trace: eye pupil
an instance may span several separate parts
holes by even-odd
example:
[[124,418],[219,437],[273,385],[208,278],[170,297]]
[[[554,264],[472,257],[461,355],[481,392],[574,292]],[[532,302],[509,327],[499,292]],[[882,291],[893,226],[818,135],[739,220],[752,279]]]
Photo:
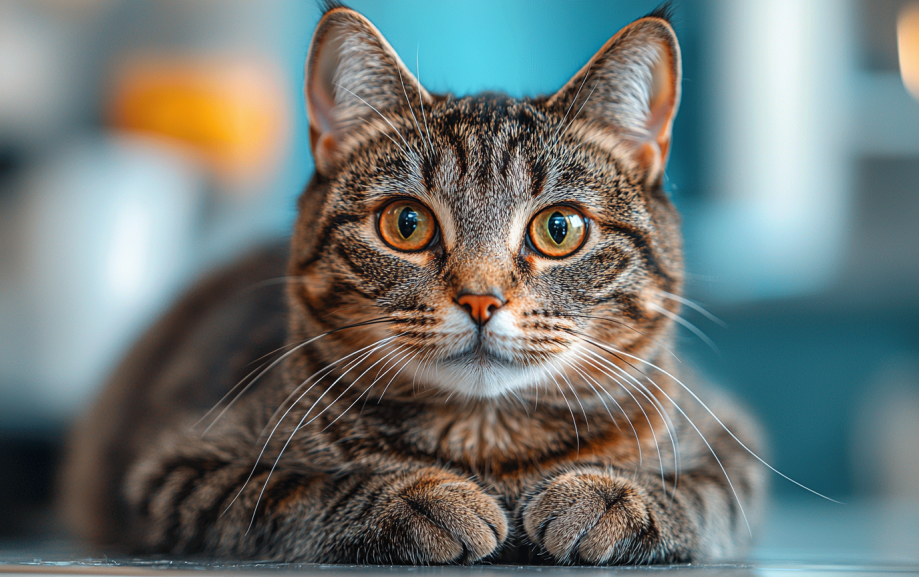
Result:
[[561,258],[569,256],[579,249],[587,237],[587,221],[581,213],[572,207],[563,204],[543,209],[531,220],[528,235],[531,247],[543,256],[551,258]]
[[407,252],[417,252],[430,247],[431,241],[435,238],[437,230],[436,220],[430,211],[420,203],[406,199],[400,199],[389,203],[379,214],[378,223],[378,232],[384,242],[395,250]]
[[408,239],[414,232],[418,226],[418,214],[410,207],[404,207],[399,215],[397,224],[399,232],[404,239]]
[[550,236],[556,244],[561,245],[568,233],[568,224],[567,220],[563,214],[557,211],[548,218],[546,225]]

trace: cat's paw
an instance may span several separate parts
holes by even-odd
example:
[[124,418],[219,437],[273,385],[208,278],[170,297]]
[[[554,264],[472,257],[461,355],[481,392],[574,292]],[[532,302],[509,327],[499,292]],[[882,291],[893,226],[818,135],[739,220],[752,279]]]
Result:
[[474,562],[490,555],[504,542],[508,531],[507,517],[498,502],[473,482],[439,469],[424,469],[397,481],[380,496],[371,513],[377,528],[373,546],[379,562],[421,564],[466,563]]
[[560,563],[597,564],[636,563],[646,562],[652,553],[657,537],[652,515],[641,490],[628,480],[608,474],[600,469],[591,468],[564,473],[544,482],[526,503],[521,513],[524,528],[530,540]]

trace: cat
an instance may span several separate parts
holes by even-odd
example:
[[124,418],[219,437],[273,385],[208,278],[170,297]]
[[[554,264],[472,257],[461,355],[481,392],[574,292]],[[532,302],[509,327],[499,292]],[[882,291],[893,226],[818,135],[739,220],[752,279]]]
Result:
[[763,439],[753,419],[725,396],[679,367],[670,349],[684,275],[679,216],[662,185],[681,82],[680,48],[665,9],[622,28],[568,83],[551,96],[517,99],[495,92],[462,97],[428,93],[369,20],[344,5],[328,7],[315,32],[307,57],[305,91],[315,175],[300,198],[291,244],[256,253],[194,289],[133,348],[76,434],[67,469],[66,508],[84,536],[136,551],[244,559],[330,563],[413,564],[492,562],[578,564],[686,563],[738,557],[747,545],[765,495],[765,476],[755,460]]

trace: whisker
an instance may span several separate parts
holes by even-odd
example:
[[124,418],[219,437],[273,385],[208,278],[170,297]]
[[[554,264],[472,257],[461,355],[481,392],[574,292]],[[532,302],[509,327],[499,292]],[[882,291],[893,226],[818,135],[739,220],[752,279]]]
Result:
[[416,46],[416,73],[417,91],[419,95],[419,100],[426,134],[430,151],[433,156],[435,153],[431,140],[425,113],[423,102],[422,92],[420,80],[420,66],[419,62],[420,50],[420,44]]
[[[721,420],[688,386],[664,369],[650,362],[621,351],[612,348],[613,354],[619,354],[631,358],[656,370],[669,377],[678,384],[698,402],[717,423],[726,432],[748,453],[772,471],[785,479],[806,490],[818,496],[835,503],[844,504],[819,493],[792,479],[776,469],[744,444]],[[652,380],[648,380],[657,386]],[[662,390],[665,395],[667,394]]]
[[513,390],[507,390],[508,394],[512,395],[520,404],[524,411],[527,416],[528,420],[530,416],[527,406],[522,398]]
[[[635,388],[637,392],[645,398],[652,406],[661,418],[665,426],[673,448],[675,474],[673,487],[671,493],[671,504],[677,489],[679,474],[679,447],[678,440],[675,436],[675,427],[661,404],[651,395],[647,394],[639,388]],[[648,423],[654,442],[659,461],[662,484],[666,491],[666,483],[664,479],[664,467],[659,443],[653,426],[647,413],[642,405],[620,379],[599,366],[588,360],[589,363],[612,379],[630,396],[639,408]],[[606,359],[592,351],[585,349],[583,350],[617,369],[619,369]]]
[[[245,394],[262,376],[270,371],[286,358],[298,350],[324,337],[334,333],[348,329],[376,324],[391,323],[395,321],[386,317],[380,317],[380,318],[363,321],[335,329],[326,332],[306,340],[297,345],[292,349],[274,361],[257,376],[248,383],[213,420],[201,434],[202,437],[223,417],[241,396]],[[227,393],[197,422],[191,428],[195,428],[223,403],[245,380],[245,377]]]
[[356,309],[363,309],[370,308],[375,310],[379,308],[377,304],[355,304],[351,305],[347,305],[335,308],[329,311],[325,314],[318,318],[325,319],[332,315],[340,313],[344,311]]
[[[401,345],[389,352],[371,365],[348,385],[348,387],[329,405],[321,411],[308,422],[303,425],[308,425],[313,421],[320,416],[346,394],[361,378],[375,366],[400,350],[405,345]],[[358,396],[352,404],[348,407],[337,417],[328,424],[323,430],[324,431],[330,426],[339,420],[350,408],[354,406],[369,389],[369,386],[362,394]],[[376,378],[370,386],[371,388],[377,380]]]
[[[235,385],[210,409],[197,421],[190,428],[191,430],[195,429],[223,404],[224,401],[229,397],[253,375],[258,372],[262,371],[257,377],[237,394],[233,401],[243,395],[250,386],[253,383],[263,374],[270,370],[280,361],[294,352],[300,347],[305,346],[306,342],[302,342],[295,348],[274,361],[264,363],[249,373]],[[233,404],[232,402],[223,409],[201,434],[203,438],[207,433]],[[286,347],[282,347],[269,354],[273,354]]]
[[616,324],[634,332],[641,336],[650,340],[656,345],[660,347],[667,352],[677,361],[683,363],[672,350],[657,339],[653,338],[625,323],[612,318],[590,315],[585,315],[573,313],[566,313],[560,316],[571,318],[581,318],[599,320]]
[[[636,378],[620,367],[592,351],[588,351],[599,360],[623,376],[630,385],[645,398],[649,401],[664,421],[674,449],[674,463],[675,471],[674,492],[676,489],[680,467],[680,456],[678,436],[675,425],[659,400]],[[627,364],[645,377],[651,380],[648,375],[614,354],[620,360]],[[598,347],[597,343],[591,343],[583,333],[576,333],[586,342]],[[615,376],[609,375],[627,391],[629,390]]]
[[[556,138],[552,148],[557,148],[561,141],[564,137],[571,125],[575,124],[574,123],[586,104],[587,104],[599,83],[599,79],[593,86],[591,90],[588,94],[585,100],[579,108],[572,120],[565,128],[561,135]],[[586,75],[584,80],[586,81]]]
[[[352,353],[330,364],[316,372],[301,383],[281,404],[268,421],[269,424],[273,421],[282,408],[295,395],[297,391],[305,386],[312,379],[324,371],[326,372],[299,396],[295,402],[290,405],[284,413],[277,421],[268,436],[257,457],[250,473],[237,494],[224,510],[222,514],[225,514],[236,501],[245,489],[257,469],[258,465],[265,453],[273,435],[289,413],[309,391],[334,369],[335,365],[342,361],[382,342],[396,338],[395,336],[387,339],[382,339],[373,344]],[[267,424],[260,433],[259,440],[263,437],[268,426]],[[346,368],[347,371],[354,366],[355,362],[351,362]],[[370,351],[367,355],[371,354],[375,351]]]
[[572,392],[577,402],[581,409],[582,414],[585,418],[585,424],[588,432],[590,432],[589,418],[588,417],[586,411],[580,398],[576,390],[567,378],[565,378],[569,388]]
[[[605,401],[591,382],[592,377],[588,380],[589,375],[588,375],[580,369],[578,365],[565,360],[560,360],[565,364],[571,368],[581,376],[582,380],[593,390],[604,407],[617,429],[621,431],[621,429],[615,417],[613,417],[609,408]],[[637,440],[637,433],[636,438]]]
[[402,366],[392,377],[385,387],[376,403],[379,404],[382,400],[384,395],[388,388],[405,367],[408,366],[421,351],[416,351],[413,356],[406,361]]
[[[583,87],[590,73],[590,68],[588,68],[576,92],[575,96],[569,104],[565,114],[557,126],[550,143],[557,143],[557,139],[559,132],[565,124],[565,123],[570,112],[576,102]],[[537,163],[542,160],[542,152],[537,159]],[[544,151],[554,147],[554,144],[546,147]]]
[[[577,425],[576,420],[571,406],[567,399],[567,398],[555,377],[552,373],[549,373],[552,379],[555,383],[567,406],[571,415],[572,421],[574,427],[576,442],[576,446],[577,452],[579,455],[579,434]],[[549,363],[546,363],[550,366],[553,366]]]
[[[415,116],[414,111],[407,94],[407,93],[399,65],[395,66],[397,71],[405,98],[407,104],[410,110],[410,113],[417,132],[423,143],[425,143],[424,137],[422,133],[419,125]],[[419,98],[421,96],[419,92]]]
[[[596,386],[600,388],[615,405],[626,421],[632,429],[635,437],[639,458],[639,464],[642,464],[642,450],[640,440],[634,425],[622,406],[610,392],[596,379],[586,373],[582,373],[582,378],[589,378]],[[595,364],[588,358],[576,351],[572,352],[579,360],[592,366],[615,380],[617,380]],[[609,409],[598,392],[594,389],[606,408],[608,413],[610,413]],[[644,413],[643,409],[633,395],[632,398]],[[615,423],[616,419],[610,414]],[[652,426],[652,436],[654,435]],[[648,421],[649,426],[652,424]],[[627,393],[631,394],[627,389]]]
[[653,310],[655,310],[660,313],[688,329],[692,332],[715,352],[720,355],[720,351],[715,343],[702,331],[692,323],[681,316],[655,304],[651,303],[647,306]]
[[[385,363],[377,372],[373,384],[375,384],[378,380],[382,378],[398,365],[398,363],[408,356],[413,351],[409,345],[401,345],[396,354],[403,351],[408,350],[403,356],[395,360],[391,359]],[[370,395],[368,394],[362,406],[361,413],[366,407],[366,402],[370,399]]]
[[704,316],[711,321],[726,329],[728,324],[707,310],[698,303],[676,294],[661,290],[657,292],[666,298],[673,300],[691,308]]
[[[675,470],[673,487],[671,493],[671,504],[676,492],[679,478],[679,449],[678,440],[674,437],[675,427],[663,407],[653,396],[646,395],[641,389],[636,389],[652,406],[661,418],[671,442],[674,452],[674,466]],[[641,403],[637,400],[630,390],[618,378],[588,359],[583,360],[596,368],[613,380],[630,396],[644,416],[649,427],[658,457],[663,488],[666,492],[666,485],[662,455],[656,433],[648,415]],[[592,351],[584,349],[584,351],[608,363],[608,361]],[[636,433],[636,439],[639,449],[639,466],[641,463],[641,446]],[[634,425],[626,415],[626,419],[635,432]],[[614,398],[598,383],[615,403]]]
[[[286,405],[290,404],[275,424],[271,432],[268,436],[269,441],[275,431],[290,412],[321,380],[333,372],[338,364],[356,355],[360,355],[369,349],[374,349],[364,355],[356,357],[347,363],[342,369],[345,374],[362,361],[367,355],[372,354],[381,343],[387,342],[400,336],[396,335],[386,339],[382,339],[342,357],[316,372],[298,385],[281,403],[268,421],[269,425],[264,427],[259,438],[261,439],[270,424]],[[301,393],[300,391],[313,379],[318,376],[318,379]],[[296,401],[289,403],[298,394]]]
[[[258,366],[245,376],[224,395],[218,402],[193,424],[189,428],[190,431],[195,429],[215,411],[237,388],[241,386],[251,377],[269,365],[271,361],[267,361]],[[285,346],[275,350],[252,362],[254,363],[265,357],[276,353],[287,347]],[[207,431],[206,429],[201,435],[203,436]]]
[[[707,439],[692,420],[668,393],[649,377],[645,375],[649,382],[668,399],[677,411],[681,414],[697,433],[712,455],[722,472],[731,490],[743,518],[749,534],[752,536],[752,532],[741,501],[733,484],[725,468],[717,454]],[[620,351],[595,342],[588,339],[591,343],[619,358]],[[642,359],[628,355],[638,361]]]
[[558,373],[565,382],[569,389],[572,393],[580,407],[582,412],[582,414],[585,418],[585,423],[589,433],[589,421],[584,407],[572,384],[563,370],[559,370]]
[[[294,343],[292,342],[277,348],[272,351],[261,356],[249,362],[246,366],[250,366],[287,348],[295,346],[300,343]],[[266,363],[260,366],[265,366]],[[248,374],[246,378],[248,378]]]
[[272,286],[278,284],[282,284],[300,279],[299,277],[291,276],[282,276],[263,280],[255,283],[242,290],[240,294],[244,295],[268,286]]
[[[287,448],[297,432],[298,432],[311,412],[317,405],[334,386],[343,379],[355,364],[344,372],[330,384],[308,409],[282,447],[267,476],[253,509],[253,513],[246,533],[247,535],[254,522],[258,507],[273,473]],[[370,357],[375,352],[381,348],[388,346],[391,341],[404,333],[377,341],[385,343],[376,347],[362,356],[357,364]],[[292,407],[297,405],[299,402],[307,392],[306,390]],[[333,405],[335,401],[320,412],[320,416],[326,410]],[[265,447],[270,443],[270,437],[266,442]],[[245,489],[245,484],[240,492]],[[256,468],[257,466],[258,460],[256,460]],[[349,387],[354,384],[353,381]],[[234,504],[231,501],[230,505]],[[315,418],[309,422],[312,422]]]
[[[400,150],[407,161],[411,160],[411,157],[395,139],[390,135],[384,132],[383,135],[395,144]],[[367,125],[373,127],[373,123],[365,118],[360,119]]]
[[[417,376],[419,371],[423,368],[434,353],[435,355],[435,350],[431,349],[425,353],[420,361],[416,364],[416,368],[413,374],[412,383],[412,390],[414,394],[417,394],[415,389],[416,381]],[[423,371],[422,372],[422,378],[424,378]]]
[[[389,119],[382,114],[374,107],[348,88],[336,83],[335,86],[339,87],[348,92],[367,106],[376,113],[388,124],[404,143],[406,148],[411,151],[417,157],[417,152],[412,148],[398,129],[393,124]],[[396,144],[408,158],[409,156],[408,152],[396,143]]]

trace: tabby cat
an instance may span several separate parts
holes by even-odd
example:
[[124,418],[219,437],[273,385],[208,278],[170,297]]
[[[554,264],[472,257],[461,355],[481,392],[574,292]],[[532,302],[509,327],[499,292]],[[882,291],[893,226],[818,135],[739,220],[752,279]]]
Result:
[[764,493],[764,473],[755,463],[759,435],[747,414],[679,369],[669,348],[681,302],[683,271],[679,218],[662,185],[680,93],[680,48],[665,11],[656,11],[621,30],[564,86],[552,96],[516,99],[495,92],[461,97],[428,93],[367,18],[343,6],[333,6],[321,18],[308,54],[305,90],[315,174],[299,201],[299,214],[289,249],[268,249],[201,284],[149,332],[128,356],[76,436],[68,470],[67,509],[85,536],[140,551],[320,563],[420,564],[492,562],[582,564],[684,563],[738,556],[747,542]]

